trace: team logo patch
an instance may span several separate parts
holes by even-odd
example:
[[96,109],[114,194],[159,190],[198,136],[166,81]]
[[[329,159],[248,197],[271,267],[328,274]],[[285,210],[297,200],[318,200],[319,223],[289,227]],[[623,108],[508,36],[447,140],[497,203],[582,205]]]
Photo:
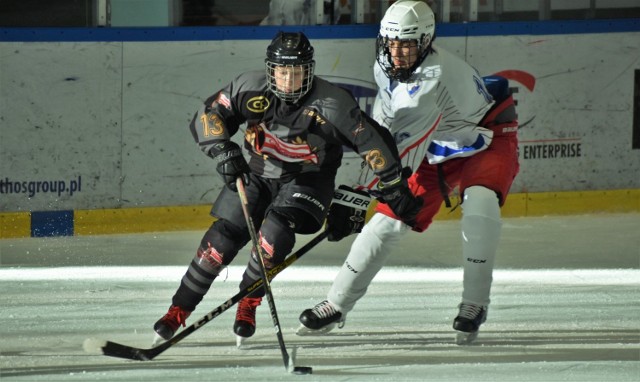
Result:
[[248,110],[255,113],[262,113],[268,109],[270,105],[270,103],[268,99],[264,96],[256,96],[248,100],[246,105]]
[[412,97],[417,93],[420,88],[421,87],[419,83],[415,83],[417,84],[414,84],[409,87],[408,88],[408,94]]

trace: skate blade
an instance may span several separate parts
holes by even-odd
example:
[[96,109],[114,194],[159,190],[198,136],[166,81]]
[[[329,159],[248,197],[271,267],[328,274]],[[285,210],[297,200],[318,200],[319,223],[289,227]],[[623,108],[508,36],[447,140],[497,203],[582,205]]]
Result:
[[478,331],[474,332],[457,332],[456,337],[456,344],[459,345],[469,345],[473,343],[476,339],[478,335]]
[[301,324],[299,328],[297,329],[296,334],[296,335],[301,336],[320,336],[325,335],[332,331],[335,327],[337,323],[331,323],[322,328],[318,329],[311,329]]
[[245,348],[245,343],[247,339],[247,337],[243,337],[238,335],[236,335],[236,346],[238,349],[242,349]]
[[160,336],[156,332],[154,338],[152,342],[152,347],[156,347],[157,346],[166,340]]

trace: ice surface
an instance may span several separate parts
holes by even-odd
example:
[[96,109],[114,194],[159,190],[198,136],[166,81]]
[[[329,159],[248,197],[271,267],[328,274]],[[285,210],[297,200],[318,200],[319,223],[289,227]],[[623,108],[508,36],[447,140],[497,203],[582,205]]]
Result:
[[[86,352],[82,346],[95,350],[103,339],[148,349],[153,339],[152,325],[165,312],[202,232],[73,238],[0,240],[0,380],[5,381],[493,381],[640,381],[640,218],[639,214],[527,219],[506,219],[489,314],[475,345],[458,347],[451,327],[461,291],[461,269],[456,266],[458,227],[455,222],[439,222],[428,235],[412,235],[403,250],[380,273],[365,296],[348,316],[345,327],[322,337],[295,336],[300,312],[323,299],[350,243],[323,243],[277,277],[272,286],[287,349],[297,348],[297,365],[313,367],[312,375],[294,375],[286,372],[266,302],[258,309],[256,334],[237,350],[233,331],[234,307],[150,361],[132,361]],[[220,277],[189,320],[188,325],[235,294],[247,258],[245,253]],[[176,252],[171,259],[152,260],[168,251]],[[98,259],[85,252],[92,247],[102,259]]]

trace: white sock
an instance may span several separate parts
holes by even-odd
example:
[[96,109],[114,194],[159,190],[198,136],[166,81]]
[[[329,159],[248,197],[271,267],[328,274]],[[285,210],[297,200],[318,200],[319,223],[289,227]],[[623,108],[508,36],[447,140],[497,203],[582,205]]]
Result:
[[492,282],[492,276],[496,254],[501,232],[501,222],[499,202],[495,192],[482,186],[474,186],[468,188],[464,191],[463,216],[461,221],[463,242],[462,246],[463,266],[464,271],[462,301],[484,306],[488,306],[490,302],[490,293]]

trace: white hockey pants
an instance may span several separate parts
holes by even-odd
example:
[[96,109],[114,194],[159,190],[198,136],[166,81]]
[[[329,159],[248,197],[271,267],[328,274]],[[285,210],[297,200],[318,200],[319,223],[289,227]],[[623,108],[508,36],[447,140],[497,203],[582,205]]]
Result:
[[345,315],[352,310],[358,300],[364,296],[370,283],[385,263],[392,250],[396,248],[401,238],[410,229],[406,224],[382,214],[378,213],[373,216],[353,242],[349,254],[335,279],[328,294],[327,299]]
[[[493,191],[481,186],[474,186],[466,189],[463,204],[462,230],[463,284],[462,301],[487,306],[489,305],[494,263],[501,232],[501,218],[497,195]],[[401,222],[382,214],[375,214],[356,238],[344,263],[335,279],[327,296],[328,300],[345,315],[352,310],[358,300],[365,295],[369,284],[384,265],[391,251],[397,246],[409,227]]]

